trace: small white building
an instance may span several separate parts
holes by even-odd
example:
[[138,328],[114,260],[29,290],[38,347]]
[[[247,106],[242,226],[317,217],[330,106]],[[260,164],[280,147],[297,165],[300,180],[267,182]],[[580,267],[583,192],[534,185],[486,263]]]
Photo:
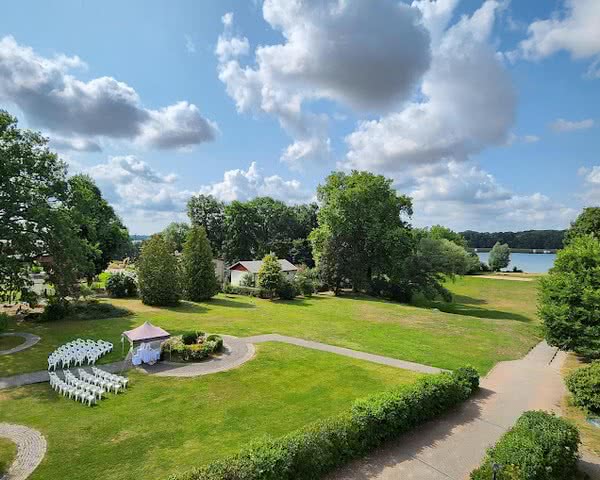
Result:
[[[257,275],[262,265],[262,260],[255,260],[251,261],[239,261],[227,268],[230,272],[230,284],[238,287],[243,276],[248,273],[253,276],[255,285],[257,284]],[[288,261],[284,259],[280,259],[278,262],[281,268],[281,272],[284,277],[291,281],[297,273],[298,268]]]

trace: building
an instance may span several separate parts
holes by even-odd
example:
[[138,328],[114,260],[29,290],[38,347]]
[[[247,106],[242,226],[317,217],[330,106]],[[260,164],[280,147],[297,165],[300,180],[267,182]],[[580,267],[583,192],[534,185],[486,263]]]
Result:
[[[243,276],[248,273],[253,276],[255,285],[257,282],[257,275],[263,263],[261,260],[255,260],[251,261],[239,261],[227,268],[229,269],[230,275],[230,284],[238,287]],[[293,279],[297,272],[298,268],[288,261],[284,259],[278,260],[283,276],[289,280]]]

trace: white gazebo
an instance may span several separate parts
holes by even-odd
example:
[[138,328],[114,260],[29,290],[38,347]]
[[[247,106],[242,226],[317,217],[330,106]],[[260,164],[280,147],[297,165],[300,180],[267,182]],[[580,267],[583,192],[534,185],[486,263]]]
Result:
[[137,365],[144,363],[155,363],[160,357],[161,344],[171,336],[168,332],[161,328],[157,327],[146,321],[145,323],[136,328],[122,333],[121,341],[124,349],[124,342],[126,338],[130,344],[130,351],[132,354],[132,364]]

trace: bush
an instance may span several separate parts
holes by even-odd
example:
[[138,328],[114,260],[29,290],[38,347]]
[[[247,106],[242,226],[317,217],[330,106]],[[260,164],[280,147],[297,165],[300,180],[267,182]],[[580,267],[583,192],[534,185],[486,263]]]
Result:
[[256,287],[254,279],[254,276],[250,273],[245,273],[241,278],[239,284],[240,286],[245,287]]
[[207,337],[202,332],[195,332],[193,333],[187,333],[183,335],[172,337],[163,343],[161,349],[164,358],[168,358],[174,355],[178,359],[182,361],[198,361],[206,358],[213,354],[222,350],[223,344],[223,339],[218,335],[211,335]]
[[280,299],[285,300],[291,300],[295,298],[297,294],[296,288],[294,284],[285,278],[282,277],[276,290],[276,294]]
[[120,298],[135,297],[137,294],[137,285],[135,279],[131,275],[123,273],[116,273],[110,275],[106,281],[105,288],[111,297]]
[[254,288],[250,287],[236,286],[228,284],[223,286],[223,293],[228,294],[233,294],[244,295],[252,297],[265,298],[270,298],[270,293],[265,290],[261,288]]
[[0,333],[2,333],[8,329],[9,316],[5,313],[0,313]]
[[70,304],[66,299],[60,299],[55,296],[49,298],[48,302],[41,316],[39,317],[40,321],[55,321],[60,320],[64,318],[69,314],[69,310]]
[[303,271],[301,271],[295,276],[294,281],[295,286],[297,291],[306,297],[310,297],[315,291],[313,280]]
[[222,337],[218,335],[213,334],[206,337],[206,341],[215,343],[215,351],[221,351],[223,346],[223,341]]
[[178,304],[180,299],[180,281],[179,268],[177,259],[171,252],[168,245],[160,235],[154,235],[143,243],[141,254],[136,263],[140,294],[143,304],[158,306],[173,306]]
[[530,411],[524,413],[517,421],[514,427],[504,434],[496,445],[488,450],[483,465],[472,472],[470,478],[474,480],[489,480],[492,476],[492,467],[494,463],[501,465],[501,469],[497,477],[498,480],[561,480],[575,478],[578,456],[578,446],[580,442],[579,433],[575,427],[567,421],[542,411]]
[[204,227],[195,225],[191,227],[183,247],[183,252],[180,259],[181,267],[183,292],[186,299],[195,302],[208,300],[219,292],[219,287],[218,281],[215,273],[215,269],[211,247],[206,235]]
[[595,361],[588,365],[575,370],[568,375],[566,379],[566,384],[573,397],[573,402],[577,405],[586,409],[593,413],[600,414],[600,361]]
[[305,480],[318,478],[353,459],[363,455],[390,439],[394,438],[433,418],[466,399],[473,391],[473,381],[465,378],[463,369],[459,374],[444,373],[426,377],[409,386],[399,387],[355,402],[350,411],[343,415],[315,423],[277,439],[268,439],[257,442],[239,453],[183,475],[171,475],[170,480]]
[[20,301],[28,304],[30,308],[33,308],[37,306],[39,301],[39,297],[37,293],[32,290],[24,289],[22,289],[20,297]]
[[185,345],[190,345],[198,343],[199,338],[204,336],[204,332],[187,332],[182,335],[182,340]]
[[258,285],[261,288],[270,293],[271,298],[278,288],[281,281],[281,268],[275,255],[271,253],[265,256],[262,261],[262,264],[257,275]]
[[79,291],[80,297],[81,298],[82,298],[86,299],[94,294],[94,292],[92,288],[87,284],[86,283],[82,283],[79,287],[80,293]]

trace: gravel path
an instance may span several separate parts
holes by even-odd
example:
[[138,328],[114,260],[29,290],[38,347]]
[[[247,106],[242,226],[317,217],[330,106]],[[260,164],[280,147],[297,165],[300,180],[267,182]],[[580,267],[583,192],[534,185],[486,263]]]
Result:
[[0,423],[0,437],[7,438],[17,444],[17,455],[15,460],[5,475],[0,480],[25,480],[34,471],[44,458],[47,448],[47,444],[45,439],[40,432],[24,426],[5,423]]
[[443,372],[443,369],[383,356],[368,353],[322,343],[276,334],[268,334],[243,338],[245,341],[250,343],[281,342],[291,344],[303,347],[337,354],[349,357],[368,361],[398,368],[410,370],[421,373],[429,373],[433,374]]
[[498,363],[482,381],[480,391],[475,397],[445,416],[429,423],[393,442],[364,459],[353,463],[328,478],[332,480],[390,480],[394,479],[461,480],[468,478],[470,471],[480,464],[488,447],[494,444],[525,410],[539,409],[560,412],[560,404],[565,392],[560,371],[566,354],[548,346],[545,342],[540,342],[524,359]]
[[40,341],[40,337],[29,333],[24,333],[19,332],[15,333],[6,333],[0,334],[0,336],[13,336],[25,338],[25,342],[11,349],[7,350],[0,350],[0,355],[6,355],[13,354],[31,347]]

